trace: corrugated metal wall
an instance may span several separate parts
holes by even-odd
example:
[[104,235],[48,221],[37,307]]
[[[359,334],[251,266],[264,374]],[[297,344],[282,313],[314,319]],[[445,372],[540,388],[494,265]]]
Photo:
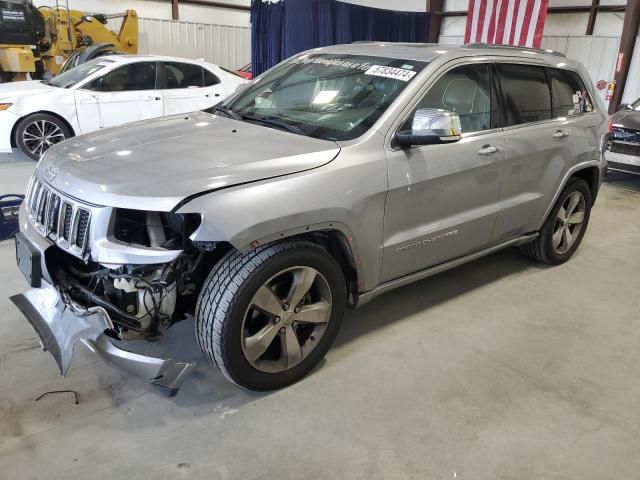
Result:
[[140,54],[147,54],[169,55],[193,59],[203,58],[207,61],[232,69],[237,69],[251,62],[251,28],[232,26],[195,23],[155,19],[139,18]]
[[[140,31],[140,53],[172,55],[190,58],[204,58],[209,61],[231,69],[239,68],[249,63],[251,59],[251,29],[246,27],[230,26],[141,18],[139,23]],[[620,37],[608,36],[543,36],[542,47],[558,51],[584,64],[594,82],[601,79],[610,80],[613,76]],[[631,102],[640,97],[640,38],[639,36],[626,87],[622,102]],[[440,36],[440,43],[458,46],[464,42],[463,36]]]
[[[595,82],[602,79],[607,81],[613,79],[617,54],[620,41],[620,37],[608,36],[543,36],[542,47],[563,53],[568,57],[579,61],[585,66],[591,78]],[[640,97],[640,36],[637,40],[636,47],[623,98],[623,102],[628,103]],[[460,45],[464,43],[464,38],[460,36],[440,36],[440,43],[451,45]]]

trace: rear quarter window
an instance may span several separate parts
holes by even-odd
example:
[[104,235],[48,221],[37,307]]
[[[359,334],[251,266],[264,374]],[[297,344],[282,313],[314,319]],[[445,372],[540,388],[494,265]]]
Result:
[[593,107],[591,99],[587,90],[580,76],[575,72],[568,70],[553,68],[548,69],[553,90],[554,98],[554,104],[553,113],[554,117],[563,117],[579,115],[593,111]]
[[216,85],[220,83],[220,79],[213,73],[207,69],[203,69],[204,81],[204,85],[205,87],[212,86]]

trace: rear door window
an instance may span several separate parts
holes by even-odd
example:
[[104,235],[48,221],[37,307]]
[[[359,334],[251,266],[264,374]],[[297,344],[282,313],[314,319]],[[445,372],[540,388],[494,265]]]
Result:
[[198,65],[173,62],[165,63],[166,89],[180,89],[200,87],[204,87],[204,73],[202,68]]
[[504,127],[548,120],[552,118],[551,101],[551,92],[544,67],[524,64],[497,64],[501,84]]
[[554,117],[565,117],[578,115],[593,111],[592,103],[587,90],[582,80],[578,74],[572,71],[554,68],[548,69],[552,84],[554,105],[553,112]]

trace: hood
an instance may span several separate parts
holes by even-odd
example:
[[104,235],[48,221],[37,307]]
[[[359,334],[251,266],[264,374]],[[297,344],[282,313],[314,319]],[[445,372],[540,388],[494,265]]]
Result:
[[611,116],[611,121],[613,125],[617,126],[621,126],[624,128],[640,130],[640,111],[630,110],[624,109],[617,112]]
[[45,84],[40,81],[20,81],[18,82],[0,83],[0,101],[4,100],[13,99],[26,95],[32,95],[42,93],[46,93],[56,89],[57,88]]
[[136,123],[72,138],[48,151],[38,166],[38,173],[56,188],[77,199],[97,205],[160,211],[169,211],[188,196],[240,184],[299,172],[319,167],[330,162],[338,155],[340,148],[336,143],[293,134],[279,130],[201,112]]

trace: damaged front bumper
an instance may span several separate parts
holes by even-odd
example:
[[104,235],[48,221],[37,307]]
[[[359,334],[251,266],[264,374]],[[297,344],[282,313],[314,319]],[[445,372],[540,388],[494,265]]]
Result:
[[18,307],[38,334],[44,350],[50,352],[58,364],[62,375],[66,375],[70,365],[76,343],[83,342],[107,363],[147,380],[155,387],[169,396],[175,396],[185,379],[194,367],[196,363],[183,363],[141,355],[118,348],[111,340],[106,332],[113,331],[113,324],[106,310],[100,307],[85,308],[76,304],[54,286],[42,279],[40,288],[33,288],[24,293],[11,297],[12,302]]

